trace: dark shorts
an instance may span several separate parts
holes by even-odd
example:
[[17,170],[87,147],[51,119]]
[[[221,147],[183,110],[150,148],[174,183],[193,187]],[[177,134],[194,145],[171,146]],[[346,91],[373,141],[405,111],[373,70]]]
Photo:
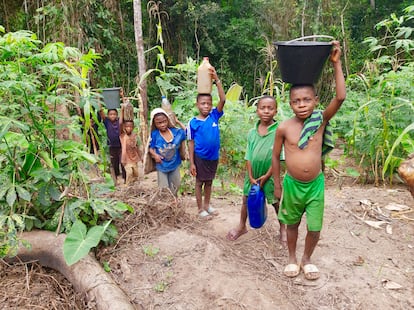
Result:
[[194,155],[194,163],[196,167],[196,173],[197,171],[196,179],[200,181],[209,181],[214,180],[217,169],[218,164],[218,160],[206,160],[199,157],[195,154]]

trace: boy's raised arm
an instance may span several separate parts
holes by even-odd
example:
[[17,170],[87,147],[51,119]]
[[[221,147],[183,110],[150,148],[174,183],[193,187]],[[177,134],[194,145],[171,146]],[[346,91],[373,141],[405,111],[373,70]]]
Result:
[[340,45],[338,41],[332,41],[333,49],[330,56],[330,60],[333,64],[335,80],[336,90],[336,96],[332,99],[330,103],[324,111],[323,114],[325,122],[329,121],[336,113],[345,99],[346,98],[346,94],[345,79],[343,74],[341,62],[340,58],[341,56],[341,52]]
[[212,77],[213,81],[214,80],[218,90],[219,99],[219,103],[217,104],[217,108],[218,112],[222,112],[223,110],[226,99],[224,90],[221,82],[217,75],[217,73],[214,67],[211,67],[210,69],[210,73]]
[[105,113],[101,104],[102,103],[98,103],[99,105],[99,114],[101,118],[102,121],[104,121],[106,117]]

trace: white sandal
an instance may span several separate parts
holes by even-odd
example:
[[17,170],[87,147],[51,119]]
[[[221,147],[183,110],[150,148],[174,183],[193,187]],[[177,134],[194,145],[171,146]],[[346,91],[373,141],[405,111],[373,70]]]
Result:
[[209,207],[207,211],[210,215],[211,214],[215,212],[216,210],[216,209],[210,206]]
[[200,212],[199,215],[199,216],[204,218],[205,217],[209,216],[210,214],[206,211],[204,210]]

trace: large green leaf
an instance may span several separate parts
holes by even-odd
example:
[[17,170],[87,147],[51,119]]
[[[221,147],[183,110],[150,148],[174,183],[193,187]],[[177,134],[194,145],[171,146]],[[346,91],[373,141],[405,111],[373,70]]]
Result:
[[110,224],[110,221],[103,226],[96,226],[92,227],[88,232],[86,226],[81,220],[77,220],[72,227],[71,231],[68,234],[64,242],[63,249],[63,254],[66,262],[69,266],[77,262],[88,254],[91,248],[97,246],[109,224]]
[[243,88],[243,87],[236,83],[233,83],[227,92],[226,95],[226,100],[237,102],[240,98]]

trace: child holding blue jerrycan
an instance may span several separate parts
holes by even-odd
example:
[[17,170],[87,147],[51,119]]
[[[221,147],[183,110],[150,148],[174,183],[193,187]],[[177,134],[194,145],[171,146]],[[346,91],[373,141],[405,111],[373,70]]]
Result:
[[[258,102],[256,112],[259,118],[259,120],[254,128],[250,129],[247,138],[247,145],[245,157],[247,170],[244,182],[242,205],[240,215],[240,221],[237,227],[230,230],[227,235],[227,239],[233,241],[237,239],[242,235],[247,233],[246,222],[248,214],[247,209],[248,196],[252,186],[259,185],[262,189],[268,203],[273,205],[277,215],[279,204],[274,195],[274,183],[272,173],[272,159],[273,145],[278,124],[274,119],[277,112],[277,104],[275,99],[270,96],[262,96]],[[283,244],[286,243],[286,226],[280,223],[280,240]],[[262,215],[259,219],[255,218],[254,222],[258,224],[257,227],[261,226],[264,217]]]

